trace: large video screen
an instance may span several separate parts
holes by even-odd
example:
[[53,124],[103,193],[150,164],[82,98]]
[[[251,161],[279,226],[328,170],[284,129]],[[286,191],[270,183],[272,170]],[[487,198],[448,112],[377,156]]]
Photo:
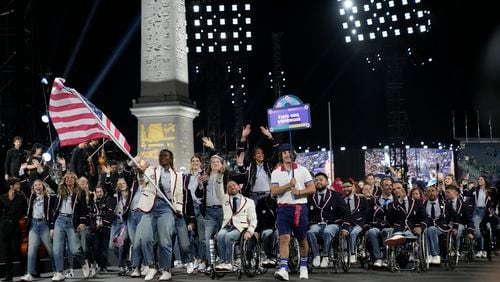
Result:
[[[333,171],[333,160],[330,160],[329,151],[313,151],[315,152],[298,153],[296,161],[301,165],[305,167],[314,174],[321,172],[326,173],[331,180],[332,178],[331,171]],[[332,157],[333,159],[333,152]]]
[[[453,151],[445,149],[429,149],[412,148],[407,149],[408,177],[413,181],[418,180],[428,182],[431,178],[435,179],[437,164],[439,164],[439,172],[445,174],[454,174]],[[372,173],[376,175],[387,175],[388,170],[391,165],[391,160],[390,151],[387,149],[370,149],[365,151],[365,174]]]

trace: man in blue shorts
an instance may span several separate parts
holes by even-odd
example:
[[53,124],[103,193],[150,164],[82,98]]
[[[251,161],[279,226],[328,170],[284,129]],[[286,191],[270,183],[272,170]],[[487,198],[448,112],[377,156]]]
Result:
[[280,258],[280,269],[274,275],[275,278],[285,281],[289,281],[288,271],[289,243],[292,232],[299,242],[300,254],[300,279],[308,279],[307,259],[309,248],[306,236],[309,222],[308,218],[307,201],[307,197],[315,192],[315,186],[311,175],[305,167],[300,166],[294,162],[296,156],[292,146],[288,144],[282,144],[279,149],[278,154],[281,165],[276,168],[272,173],[271,178],[271,194],[278,197],[277,222],[277,226],[280,237],[280,244],[279,248]]

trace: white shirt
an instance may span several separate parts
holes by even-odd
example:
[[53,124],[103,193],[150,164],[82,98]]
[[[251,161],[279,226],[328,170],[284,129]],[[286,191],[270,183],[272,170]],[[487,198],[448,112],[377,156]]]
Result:
[[486,205],[486,194],[484,190],[485,189],[478,188],[477,192],[478,194],[476,206],[479,207],[485,207]]
[[435,218],[438,218],[440,216],[441,212],[439,201],[437,199],[434,201],[430,201],[430,199],[427,203],[426,211],[428,216],[431,216],[432,203],[434,203]]
[[[299,190],[304,190],[309,183],[313,180],[311,175],[307,169],[294,163],[297,166],[294,170],[294,177],[296,180],[296,184],[295,188]],[[284,166],[280,166],[272,172],[271,181],[272,185],[283,186],[290,182],[292,175],[291,170],[287,171]],[[278,204],[307,204],[307,197],[301,197],[296,199],[291,193],[291,191],[287,191],[287,192],[278,196]]]

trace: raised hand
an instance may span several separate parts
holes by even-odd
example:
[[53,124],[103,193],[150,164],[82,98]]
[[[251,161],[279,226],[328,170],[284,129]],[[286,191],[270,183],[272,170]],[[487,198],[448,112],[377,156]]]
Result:
[[247,124],[247,125],[243,127],[240,140],[241,141],[243,142],[246,141],[248,136],[251,132],[251,128],[250,124]]
[[211,139],[209,138],[211,137],[202,137],[203,145],[208,148],[212,149],[216,148],[215,147]]
[[272,137],[273,139],[272,134],[267,127],[261,126],[260,127],[261,133],[265,135],[268,139],[272,139]]

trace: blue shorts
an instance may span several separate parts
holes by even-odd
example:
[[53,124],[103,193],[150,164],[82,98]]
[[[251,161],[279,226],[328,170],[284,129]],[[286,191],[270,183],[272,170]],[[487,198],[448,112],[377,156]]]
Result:
[[277,209],[277,226],[279,235],[290,234],[293,232],[294,237],[300,241],[306,238],[309,223],[308,220],[308,210],[306,204],[298,204],[284,205],[280,204]]

